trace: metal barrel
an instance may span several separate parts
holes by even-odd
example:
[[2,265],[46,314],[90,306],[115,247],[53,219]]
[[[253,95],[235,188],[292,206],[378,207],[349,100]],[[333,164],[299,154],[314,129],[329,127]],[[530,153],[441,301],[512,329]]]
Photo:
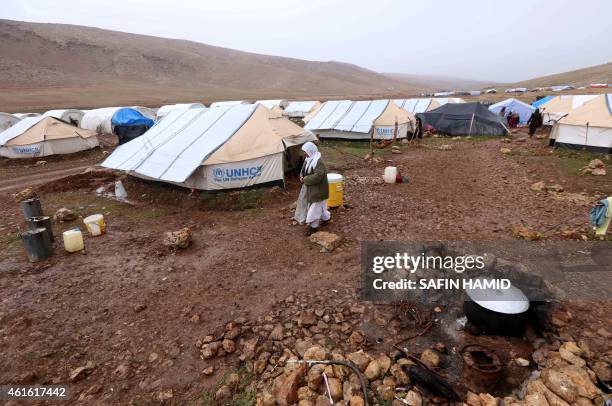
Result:
[[45,228],[38,228],[21,233],[20,235],[28,257],[31,262],[37,262],[48,258],[52,253],[52,249],[51,242]]
[[21,208],[26,220],[33,217],[39,217],[43,216],[43,213],[40,201],[38,198],[31,198],[21,202]]
[[38,228],[45,228],[48,235],[51,243],[55,241],[52,228],[51,218],[48,216],[41,216],[37,217],[33,217],[28,219],[31,231]]

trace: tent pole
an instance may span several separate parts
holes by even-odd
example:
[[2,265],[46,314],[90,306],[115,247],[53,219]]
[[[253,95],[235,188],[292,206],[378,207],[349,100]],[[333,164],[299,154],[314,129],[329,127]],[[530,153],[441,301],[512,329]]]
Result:
[[586,150],[588,143],[588,134],[589,126],[589,122],[587,122],[586,125],[586,130],[585,139],[584,150]]
[[471,136],[473,122],[474,120],[475,113],[473,113],[472,116],[470,124],[470,127],[468,136]]

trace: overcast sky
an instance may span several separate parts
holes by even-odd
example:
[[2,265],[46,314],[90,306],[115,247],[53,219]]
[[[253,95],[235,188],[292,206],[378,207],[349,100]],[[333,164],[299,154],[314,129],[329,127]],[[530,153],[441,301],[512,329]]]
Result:
[[512,82],[612,61],[612,0],[515,0],[508,2],[489,0],[267,0],[186,0],[178,1],[140,0],[0,0],[0,17],[15,20],[76,24],[165,37],[186,39],[245,51],[315,60],[333,60],[352,63],[381,72],[396,72],[452,76],[483,80]]

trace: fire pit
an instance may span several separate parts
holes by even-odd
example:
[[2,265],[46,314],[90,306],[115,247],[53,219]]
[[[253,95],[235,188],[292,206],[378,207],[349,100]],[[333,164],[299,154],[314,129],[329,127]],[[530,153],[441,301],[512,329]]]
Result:
[[461,355],[463,360],[464,366],[462,373],[462,378],[466,386],[471,390],[477,393],[490,392],[494,389],[498,382],[502,371],[500,359],[493,351],[485,347],[478,345],[466,345],[461,351]]

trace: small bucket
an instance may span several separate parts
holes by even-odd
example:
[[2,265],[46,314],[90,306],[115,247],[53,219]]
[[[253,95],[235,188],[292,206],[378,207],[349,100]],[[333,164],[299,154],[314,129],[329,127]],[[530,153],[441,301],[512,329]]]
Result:
[[31,231],[38,228],[45,228],[46,232],[49,236],[49,239],[52,244],[55,241],[52,229],[51,217],[47,216],[42,216],[38,217],[33,217],[28,219]]
[[28,220],[33,217],[40,217],[44,215],[42,209],[40,201],[38,198],[31,198],[21,202],[21,208],[26,220]]
[[327,202],[328,208],[338,207],[343,204],[343,189],[344,183],[343,176],[339,174],[335,173],[329,173],[327,176],[328,179],[329,195]]
[[102,214],[96,214],[86,217],[83,221],[85,225],[87,229],[91,236],[99,236],[105,233],[106,225]]
[[51,242],[45,228],[37,228],[21,233],[20,235],[30,262],[37,262],[46,259],[52,255],[52,249]]

